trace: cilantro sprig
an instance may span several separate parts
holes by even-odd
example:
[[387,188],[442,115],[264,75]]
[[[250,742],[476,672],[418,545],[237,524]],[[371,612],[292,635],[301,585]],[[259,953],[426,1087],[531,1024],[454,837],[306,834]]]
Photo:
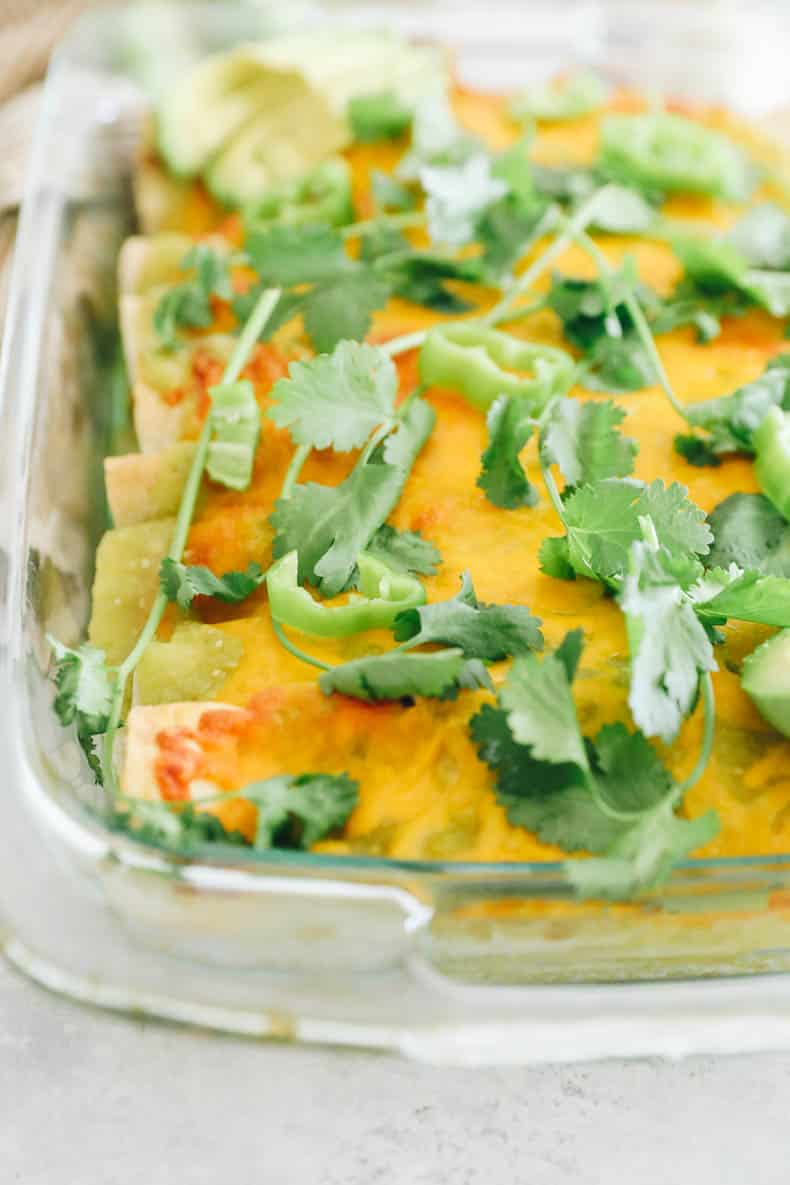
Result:
[[[568,635],[559,649],[541,660],[533,654],[516,660],[497,698],[497,706],[485,705],[471,721],[470,730],[481,757],[495,772],[497,795],[512,823],[530,828],[544,841],[557,844],[569,852],[588,850],[597,859],[565,862],[566,874],[580,895],[623,897],[658,887],[689,852],[712,837],[719,825],[714,813],[689,823],[674,813],[690,783],[678,785],[641,732],[630,733],[622,724],[605,725],[594,738],[582,735],[571,690],[582,649],[581,633],[576,631]],[[708,759],[711,736],[707,726],[701,758]],[[699,763],[692,776],[699,777],[705,765]]]
[[675,438],[675,449],[693,465],[719,465],[723,455],[737,452],[754,453],[753,435],[770,408],[776,406],[786,410],[790,409],[790,354],[784,353],[770,360],[761,376],[739,388],[731,394],[687,405],[684,412],[687,422],[696,431],[690,435],[680,435]]
[[256,831],[251,844],[256,850],[285,849],[306,850],[318,841],[343,826],[358,802],[358,784],[345,774],[308,773],[299,775],[281,775],[250,783],[215,799],[201,802],[201,810],[190,804],[174,804],[129,798],[118,798],[111,825],[116,829],[145,842],[157,844],[181,853],[191,853],[208,843],[246,845],[247,841],[240,833],[226,829],[219,818],[205,807],[241,799],[251,802],[257,807]]
[[461,588],[456,596],[448,601],[435,603],[404,611],[396,618],[393,629],[397,642],[408,642],[411,647],[431,643],[460,648],[466,656],[492,662],[511,656],[543,649],[543,639],[539,620],[532,615],[526,606],[481,603],[477,598],[469,572],[462,575]]
[[707,559],[708,566],[728,569],[732,564],[743,570],[751,569],[765,575],[773,575],[790,578],[790,525],[763,494],[732,494],[720,503],[709,515],[709,524],[713,534],[713,543]]
[[[579,487],[563,502],[557,495],[555,504],[566,528],[562,549],[567,562],[576,574],[610,584],[621,580],[628,569],[630,545],[642,538],[641,520],[648,517],[652,522],[659,542],[673,557],[702,556],[709,551],[712,536],[703,511],[688,500],[685,488],[676,482],[666,487],[660,478],[648,484],[629,478],[605,478]],[[547,549],[545,542],[540,552],[542,562],[548,551],[556,554],[557,544]],[[550,475],[546,471],[547,484],[554,485]]]
[[187,252],[181,263],[182,270],[194,273],[181,283],[168,289],[161,297],[154,312],[153,325],[160,341],[161,350],[172,352],[178,346],[181,330],[191,328],[206,328],[214,321],[213,296],[229,301],[232,296],[228,256],[205,244],[197,244]]
[[477,483],[492,504],[503,509],[513,509],[523,506],[534,506],[538,500],[537,490],[528,479],[520,459],[521,452],[535,431],[535,421],[525,400],[502,394],[492,404],[487,414],[488,444],[481,456],[481,471]]
[[57,692],[52,706],[63,727],[75,725],[78,740],[97,781],[101,782],[103,778],[101,764],[95,749],[95,737],[106,730],[112,706],[112,675],[106,664],[104,652],[86,643],[75,649],[66,647],[54,638],[49,637],[55,661],[54,680]]
[[[354,468],[344,481],[333,487],[309,483],[284,489],[270,519],[275,529],[274,555],[279,557],[293,551],[298,552],[299,580],[311,583],[325,596],[332,596],[348,587],[353,577],[357,557],[388,517],[397,502],[416,458],[433,428],[435,413],[427,402],[416,396],[401,408],[393,424],[387,419],[372,436]],[[301,463],[307,451],[296,454],[296,460]]]
[[175,603],[185,610],[189,609],[196,596],[208,597],[230,604],[240,603],[249,597],[263,582],[265,575],[261,566],[253,562],[243,571],[231,571],[217,577],[208,567],[200,565],[187,565],[167,556],[160,564],[160,585],[168,601]]

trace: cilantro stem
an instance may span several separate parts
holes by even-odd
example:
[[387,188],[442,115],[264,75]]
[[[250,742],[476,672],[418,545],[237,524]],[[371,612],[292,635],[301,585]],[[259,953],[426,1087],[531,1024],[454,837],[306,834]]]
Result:
[[311,450],[311,446],[302,444],[298,446],[294,453],[285,475],[280,495],[281,498],[289,498],[297,481],[302,468]]
[[340,232],[343,239],[355,238],[379,226],[383,223],[387,226],[397,229],[424,226],[426,219],[426,214],[420,211],[395,214],[386,214],[352,223],[342,228]]
[[383,343],[380,347],[383,352],[391,357],[420,346],[424,343],[428,330],[420,330],[394,338],[387,342]]
[[[118,791],[117,776],[114,765],[114,743],[123,708],[127,684],[149,644],[153,640],[168,603],[165,593],[159,589],[143,627],[132,649],[117,669],[112,691],[112,696],[103,746],[103,764],[107,787],[114,798]],[[209,414],[203,425],[182,494],[167,557],[176,561],[181,561],[202,480],[212,432],[212,422]],[[240,335],[222,378],[222,383],[231,383],[237,379],[280,297],[280,289],[269,289],[262,293]]]
[[705,771],[711,755],[715,729],[715,701],[711,676],[709,672],[704,672],[700,683],[704,714],[702,742],[697,760],[690,774],[679,786],[679,796],[683,795],[697,783]]
[[396,420],[387,420],[384,424],[380,425],[370,438],[360,456],[358,463],[361,466],[367,463],[375,450],[381,443],[392,431],[395,426]]
[[[605,187],[595,193],[581,205],[570,219],[562,219],[563,230],[546,249],[508,289],[500,301],[478,320],[482,325],[493,326],[510,319],[518,319],[534,309],[530,308],[523,311],[514,307],[520,296],[526,293],[539,277],[591,221],[600,198],[606,191]],[[426,329],[395,338],[381,345],[382,350],[391,357],[422,345],[427,335]]]
[[291,642],[284,632],[280,624],[272,616],[271,621],[273,630],[278,640],[284,648],[297,658],[306,663],[325,671],[333,669],[331,666],[301,650],[297,645]]
[[[686,410],[675,394],[657,348],[653,335],[638,299],[632,289],[628,288],[623,297],[623,301],[631,317],[638,335],[649,357],[659,383],[673,408],[683,420],[687,420]],[[597,265],[600,272],[607,278],[614,276],[614,270],[605,256],[593,239],[583,229],[575,235],[576,240],[587,252]]]
[[551,469],[541,463],[541,472],[546,489],[553,506],[561,521],[564,525],[564,508],[560,494]]
[[588,200],[582,203],[570,219],[563,218],[561,223],[562,231],[545,250],[512,285],[503,297],[481,320],[484,324],[495,325],[507,319],[519,297],[528,291],[539,277],[583,230],[591,221],[601,197],[607,191],[605,187],[595,192]]

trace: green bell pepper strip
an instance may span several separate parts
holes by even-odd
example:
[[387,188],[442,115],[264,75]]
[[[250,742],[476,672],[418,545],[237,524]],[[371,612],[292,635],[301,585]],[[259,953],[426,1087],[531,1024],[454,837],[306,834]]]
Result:
[[396,573],[384,564],[363,552],[357,562],[361,595],[352,594],[346,604],[338,606],[325,605],[313,598],[307,590],[298,584],[298,553],[291,551],[274,564],[266,577],[271,615],[275,622],[315,636],[339,638],[374,629],[389,627],[400,612],[425,604],[426,594],[420,580],[406,574]]
[[703,194],[733,200],[744,200],[755,186],[756,171],[740,148],[722,134],[682,115],[661,112],[635,115],[612,115],[603,120],[601,127],[601,147],[599,163],[604,172],[613,179],[631,187],[669,193],[681,192]]
[[565,394],[573,384],[576,371],[575,363],[569,354],[559,348],[526,342],[501,331],[468,322],[457,322],[435,327],[428,332],[421,350],[419,361],[420,377],[423,385],[444,387],[458,391],[474,406],[485,412],[499,395],[508,395],[527,400],[534,412],[541,411],[552,398]]
[[285,183],[273,188],[247,210],[248,221],[267,223],[274,220],[294,225],[310,222],[325,222],[332,226],[343,226],[353,218],[351,171],[347,161],[340,157],[332,157],[322,163],[298,180]]
[[790,521],[790,415],[778,407],[772,406],[752,436],[755,450],[755,474],[759,487],[784,518]]

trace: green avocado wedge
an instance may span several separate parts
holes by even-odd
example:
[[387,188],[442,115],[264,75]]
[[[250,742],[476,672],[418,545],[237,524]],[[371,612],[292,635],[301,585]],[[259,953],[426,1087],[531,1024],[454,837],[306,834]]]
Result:
[[744,660],[741,682],[743,690],[751,698],[761,715],[783,735],[790,736],[790,629],[784,629],[761,645]]

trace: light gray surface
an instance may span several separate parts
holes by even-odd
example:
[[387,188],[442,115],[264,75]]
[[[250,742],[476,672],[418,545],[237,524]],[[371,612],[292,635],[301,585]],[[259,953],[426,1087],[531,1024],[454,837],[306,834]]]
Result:
[[28,983],[0,960],[0,1182],[4,1185],[442,1185],[729,1185],[787,1185],[790,1100],[790,1055],[694,1060],[680,1064],[645,1061],[553,1069],[443,1070],[373,1055],[242,1042],[90,1011],[50,995]]

